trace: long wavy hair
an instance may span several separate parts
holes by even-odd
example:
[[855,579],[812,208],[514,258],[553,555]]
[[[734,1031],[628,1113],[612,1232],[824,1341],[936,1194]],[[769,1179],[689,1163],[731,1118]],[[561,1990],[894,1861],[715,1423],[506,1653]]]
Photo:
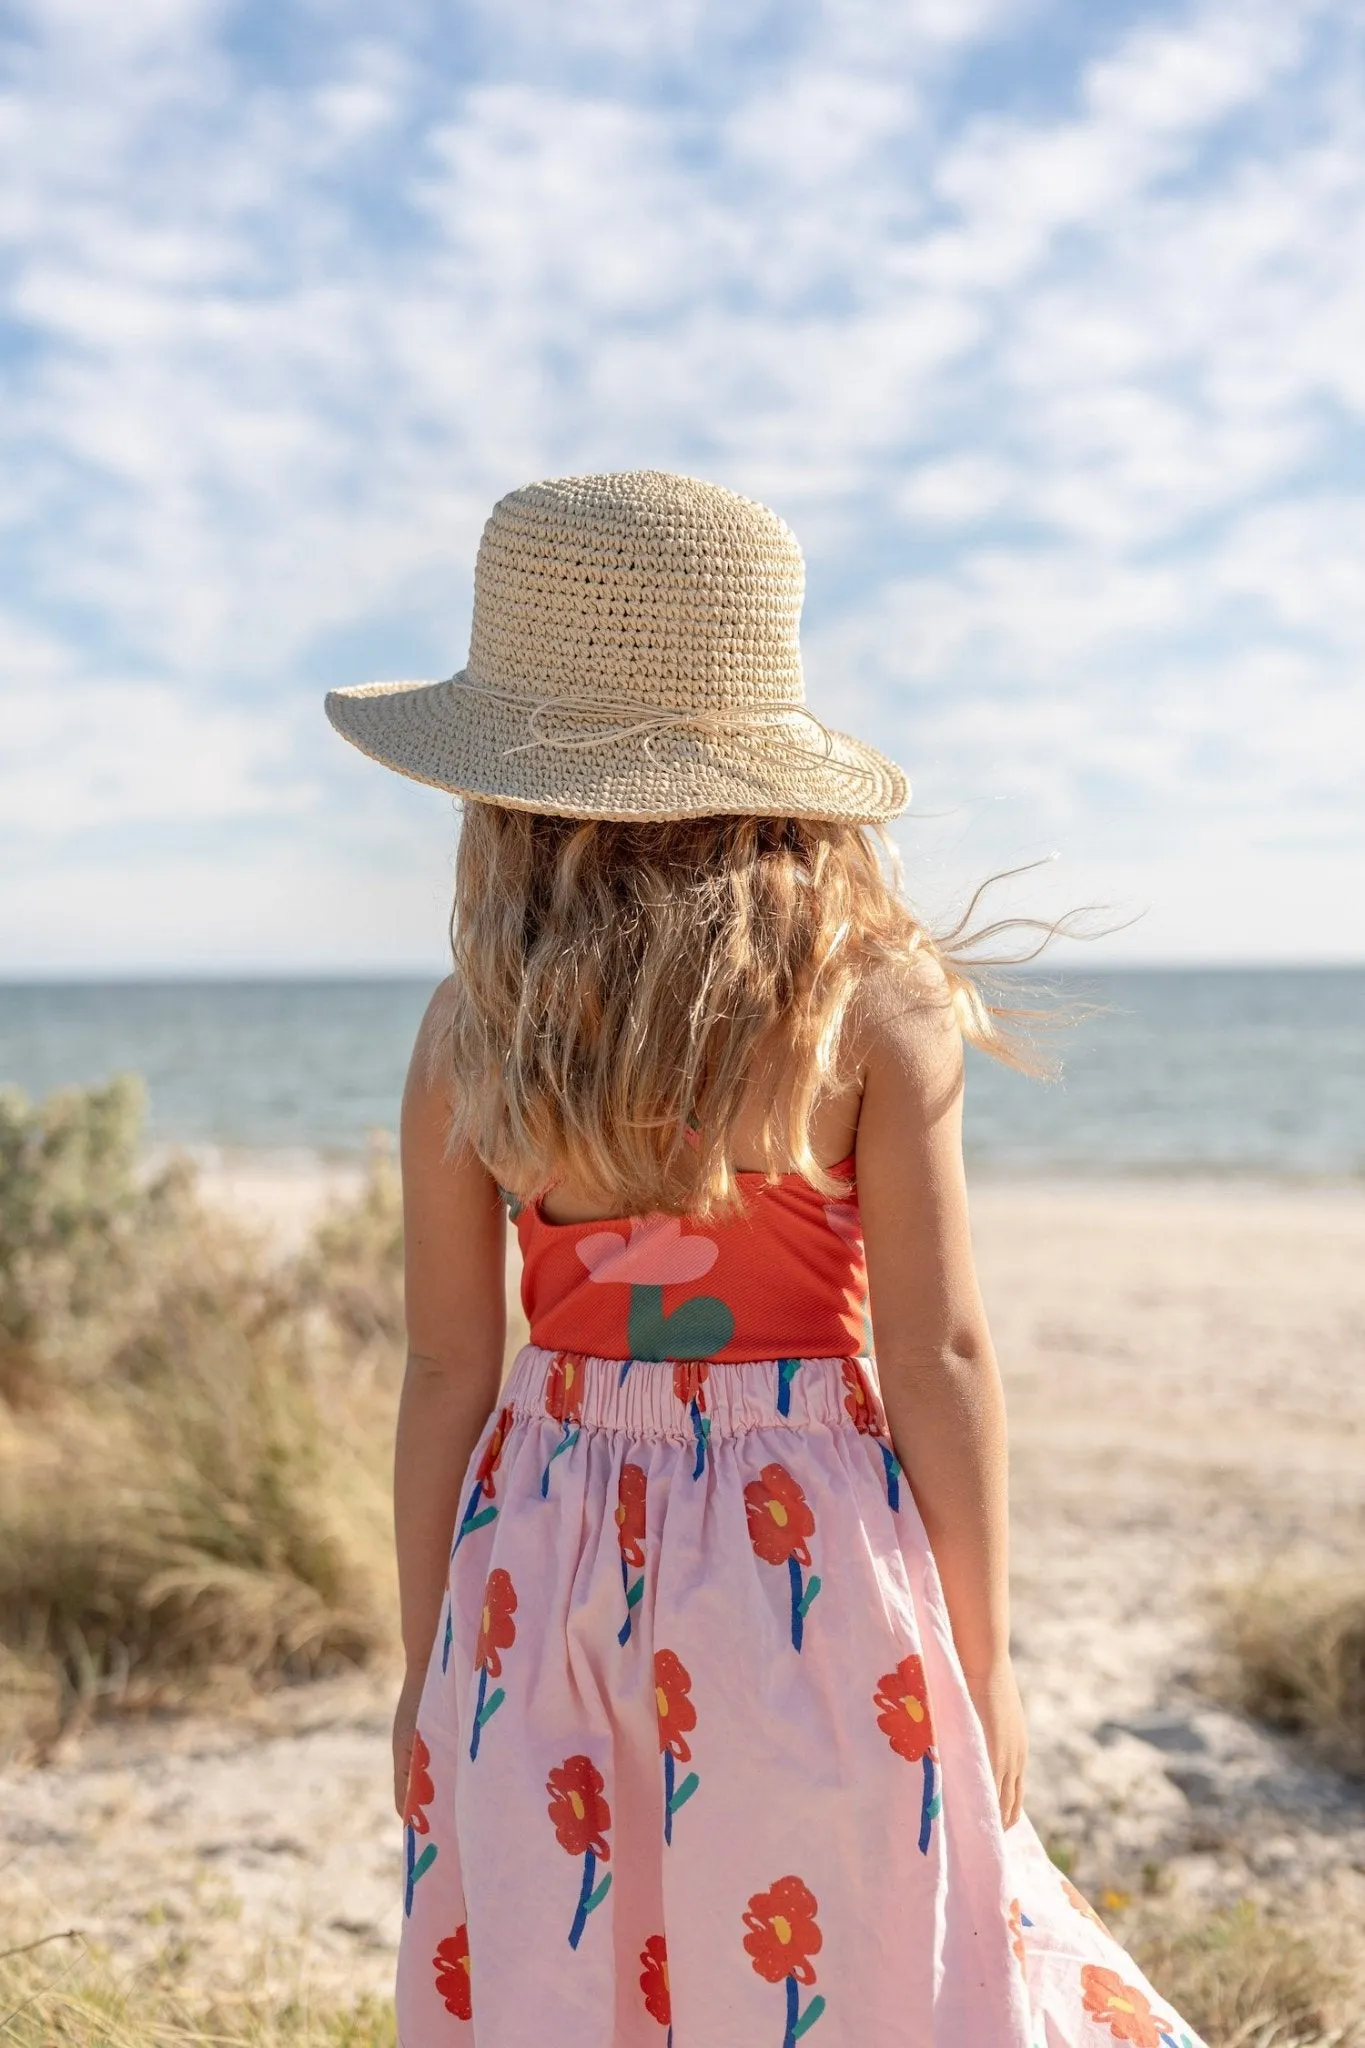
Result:
[[[875,964],[930,956],[940,972],[921,976],[926,999],[951,1003],[967,1040],[1018,1067],[1038,1064],[1018,1026],[1037,1012],[1005,1007],[986,992],[980,963],[960,957],[1004,926],[967,931],[980,891],[954,931],[935,937],[901,896],[895,850],[880,828],[803,819],[724,816],[662,822],[580,821],[472,801],[464,806],[452,919],[454,972],[432,1058],[452,1079],[452,1146],[468,1144],[508,1186],[532,1190],[568,1175],[609,1196],[619,1213],[723,1214],[737,1206],[739,1188],[730,1162],[732,1130],[774,1036],[784,1047],[791,1080],[780,1101],[775,1080],[763,1104],[762,1151],[771,1172],[793,1166],[826,1195],[838,1192],[811,1152],[811,1118],[817,1102],[841,1083],[847,1013],[863,978]],[[1057,927],[1014,917],[1003,922],[1051,934]]]

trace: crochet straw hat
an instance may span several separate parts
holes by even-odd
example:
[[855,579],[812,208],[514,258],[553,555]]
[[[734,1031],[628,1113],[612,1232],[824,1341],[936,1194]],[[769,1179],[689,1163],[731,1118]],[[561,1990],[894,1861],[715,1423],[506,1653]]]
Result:
[[406,776],[475,799],[568,816],[646,820],[738,813],[868,821],[892,818],[909,801],[907,779],[896,765],[866,744],[826,727],[805,707],[798,637],[804,575],[800,545],[770,509],[718,486],[662,472],[643,471],[537,482],[512,492],[494,505],[477,556],[472,636],[466,668],[441,682],[372,682],[329,692],[325,708],[335,728],[362,751]]

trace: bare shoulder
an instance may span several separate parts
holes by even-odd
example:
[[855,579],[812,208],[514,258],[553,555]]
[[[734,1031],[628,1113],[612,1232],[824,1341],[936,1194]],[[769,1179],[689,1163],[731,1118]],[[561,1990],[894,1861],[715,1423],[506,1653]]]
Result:
[[409,1097],[431,1097],[449,1105],[451,1078],[446,1050],[457,984],[453,974],[444,979],[433,992],[418,1027],[409,1066],[405,1094]]
[[888,1072],[929,1083],[957,1074],[962,1064],[962,1038],[951,984],[939,959],[925,948],[908,955],[902,960],[879,963],[868,970],[860,985],[850,1019],[860,1072],[865,1080]]

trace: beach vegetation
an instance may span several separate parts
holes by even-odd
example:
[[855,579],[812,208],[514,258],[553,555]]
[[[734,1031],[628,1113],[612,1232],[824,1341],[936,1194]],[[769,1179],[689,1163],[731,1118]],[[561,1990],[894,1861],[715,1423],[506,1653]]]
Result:
[[110,1957],[73,1931],[0,1953],[0,2031],[13,2048],[395,2048],[396,2030],[392,2001],[368,1997],[355,2001],[272,1993],[260,1984],[210,1997],[190,1993],[171,1961],[132,1972],[116,1969]]
[[1203,1914],[1185,1903],[1144,1909],[1118,1924],[1122,1939],[1150,1981],[1213,2048],[1365,2048],[1365,2029],[1349,1969],[1328,1956],[1319,1940],[1304,1929],[1269,1916],[1247,1900],[1230,1907]]
[[390,1432],[400,1348],[401,1222],[393,1169],[377,1158],[357,1199],[330,1212],[301,1252],[288,1256],[202,1202],[192,1169],[178,1162],[149,1174],[143,1161],[141,1088],[126,1079],[30,1104],[11,1090],[0,1097],[0,1675],[7,1747],[44,1746],[75,1717],[103,1710],[178,1705],[365,1663],[386,1648],[393,1621],[387,1492]]
[[1348,1775],[1365,1775],[1365,1577],[1357,1571],[1313,1572],[1282,1569],[1220,1592],[1217,1602],[1218,1630],[1225,1658],[1214,1682],[1232,1706],[1269,1726],[1307,1737],[1323,1758]]

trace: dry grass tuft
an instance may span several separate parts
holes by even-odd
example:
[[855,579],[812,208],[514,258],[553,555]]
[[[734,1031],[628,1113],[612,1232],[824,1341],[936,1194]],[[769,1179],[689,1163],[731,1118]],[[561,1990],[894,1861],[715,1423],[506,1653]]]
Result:
[[1268,1918],[1247,1903],[1232,1909],[1196,1918],[1145,1909],[1123,1927],[1123,1938],[1143,1971],[1212,2048],[1365,2048],[1365,2024],[1355,2017],[1360,2002],[1353,1997],[1350,1974],[1325,1958],[1316,1941],[1305,1933]]
[[1280,1572],[1220,1596],[1218,1626],[1226,1660],[1219,1687],[1233,1706],[1271,1726],[1308,1736],[1326,1759],[1350,1774],[1365,1774],[1365,1579],[1358,1574],[1315,1575]]
[[402,1244],[393,1174],[379,1161],[357,1203],[331,1215],[301,1258],[281,1264],[264,1243],[204,1210],[183,1166],[148,1182],[139,1174],[140,1089],[124,1081],[29,1106],[11,1092],[0,1098],[0,1654],[9,1738],[41,1747],[76,1715],[101,1709],[185,1703],[191,1696],[316,1675],[372,1657],[391,1629],[387,1485]]
[[394,2048],[396,2032],[391,2002],[366,1999],[350,2007],[254,1993],[211,2000],[189,1998],[170,1972],[120,1979],[104,1958],[90,1952],[77,1935],[0,1955],[0,2033],[16,2048]]

